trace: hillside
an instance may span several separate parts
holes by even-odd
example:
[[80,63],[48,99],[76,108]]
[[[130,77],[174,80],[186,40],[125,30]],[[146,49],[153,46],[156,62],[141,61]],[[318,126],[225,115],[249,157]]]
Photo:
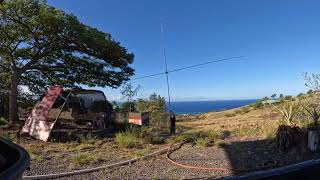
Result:
[[267,106],[256,109],[254,107],[246,106],[240,108],[218,112],[211,112],[198,115],[194,118],[196,120],[186,121],[179,121],[178,123],[179,131],[187,133],[187,132],[208,131],[212,131],[210,130],[229,132],[230,136],[235,137],[247,138],[248,137],[256,137],[263,138],[272,136],[275,131],[276,126],[280,115],[273,106]]

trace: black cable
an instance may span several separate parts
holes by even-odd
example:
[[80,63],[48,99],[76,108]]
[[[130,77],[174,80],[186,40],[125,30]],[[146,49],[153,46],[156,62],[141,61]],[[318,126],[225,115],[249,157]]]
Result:
[[180,68],[179,68],[165,72],[157,73],[143,76],[131,79],[131,80],[135,80],[147,78],[156,76],[166,74],[183,70],[196,67],[206,65],[208,64],[220,62],[232,60],[247,57],[245,56],[238,56],[236,57],[227,58],[216,60],[210,61],[198,64],[193,65]]

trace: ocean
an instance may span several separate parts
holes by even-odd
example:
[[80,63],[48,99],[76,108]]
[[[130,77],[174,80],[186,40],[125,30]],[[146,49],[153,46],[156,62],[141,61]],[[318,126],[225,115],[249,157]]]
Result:
[[231,109],[236,108],[254,103],[258,100],[256,99],[249,99],[245,100],[227,100],[207,101],[179,101],[171,102],[171,108],[175,114],[194,114],[210,112],[215,111],[219,111]]

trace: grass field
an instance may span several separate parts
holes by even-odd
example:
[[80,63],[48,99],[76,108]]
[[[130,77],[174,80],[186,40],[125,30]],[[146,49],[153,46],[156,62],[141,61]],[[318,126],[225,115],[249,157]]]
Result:
[[212,112],[201,115],[197,117],[197,120],[189,121],[179,121],[177,125],[180,133],[190,133],[203,132],[214,131],[223,133],[231,137],[238,138],[248,138],[252,137],[261,138],[268,138],[272,137],[276,130],[280,114],[273,108],[269,106],[267,107],[263,107],[260,109],[255,109],[252,107],[247,107],[245,112],[242,111],[241,108],[218,112]]

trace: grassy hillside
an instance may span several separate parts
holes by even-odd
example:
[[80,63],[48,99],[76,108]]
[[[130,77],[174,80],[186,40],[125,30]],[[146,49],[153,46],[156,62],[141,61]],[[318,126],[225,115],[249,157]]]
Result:
[[267,107],[263,107],[260,109],[255,109],[252,107],[247,107],[245,112],[242,112],[243,108],[241,108],[219,112],[212,112],[208,113],[198,116],[198,120],[185,122],[183,121],[178,122],[179,131],[185,133],[199,132],[201,131],[206,132],[211,130],[224,133],[229,133],[233,137],[255,137],[259,136],[260,138],[273,136],[279,119],[280,115],[275,109],[270,106]]

